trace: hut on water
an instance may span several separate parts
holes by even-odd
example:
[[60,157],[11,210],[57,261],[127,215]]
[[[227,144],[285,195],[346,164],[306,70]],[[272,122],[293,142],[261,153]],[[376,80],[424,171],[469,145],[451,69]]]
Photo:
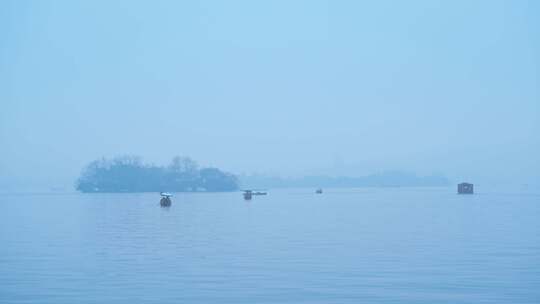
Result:
[[458,184],[458,194],[473,194],[474,192],[474,185],[470,183],[466,183],[465,182]]

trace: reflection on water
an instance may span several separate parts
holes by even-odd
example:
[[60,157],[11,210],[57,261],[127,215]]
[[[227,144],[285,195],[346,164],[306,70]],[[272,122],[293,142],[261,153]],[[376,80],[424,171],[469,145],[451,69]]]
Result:
[[313,189],[279,190],[246,202],[240,193],[176,194],[170,208],[159,208],[159,194],[54,194],[0,195],[0,303],[360,303],[538,303],[540,299],[540,195],[533,193],[514,193],[486,192],[468,196],[458,196],[453,187],[432,189],[325,189],[324,194],[316,195]]

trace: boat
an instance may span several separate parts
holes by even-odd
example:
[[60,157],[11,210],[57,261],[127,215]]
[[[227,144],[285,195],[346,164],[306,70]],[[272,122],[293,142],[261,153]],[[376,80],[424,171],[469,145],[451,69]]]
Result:
[[251,200],[253,195],[254,196],[267,195],[268,193],[262,189],[245,189],[247,190],[242,190],[243,192],[243,196],[245,200]]
[[323,192],[324,191],[320,188],[318,188],[315,193],[318,194],[322,194]]
[[167,207],[171,206],[172,203],[171,198],[173,196],[171,193],[165,192],[160,192],[160,196],[162,197],[160,200],[160,206],[163,207]]
[[171,197],[164,196],[166,197],[162,197],[160,201],[160,206],[163,207],[167,207],[171,206],[172,202],[170,198]]

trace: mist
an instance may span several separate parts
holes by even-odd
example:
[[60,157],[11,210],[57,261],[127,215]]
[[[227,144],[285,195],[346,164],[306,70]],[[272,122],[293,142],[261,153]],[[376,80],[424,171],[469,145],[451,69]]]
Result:
[[71,187],[84,166],[95,158],[137,154],[150,163],[165,164],[176,155],[189,156],[205,166],[216,167],[238,174],[256,173],[283,176],[327,175],[360,176],[391,170],[444,175],[453,180],[492,183],[540,183],[540,3],[533,1],[416,1],[400,2],[374,1],[370,3],[355,1],[195,1],[191,2],[163,1],[150,2],[122,1],[5,1],[0,7],[0,190],[24,187]]

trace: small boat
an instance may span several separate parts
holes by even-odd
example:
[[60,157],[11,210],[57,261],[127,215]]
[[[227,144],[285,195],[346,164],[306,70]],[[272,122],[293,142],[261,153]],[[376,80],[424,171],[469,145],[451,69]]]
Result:
[[248,190],[243,190],[244,193],[243,194],[245,200],[251,200],[253,195],[267,195],[267,192],[262,190],[263,189],[250,189]]
[[322,194],[323,192],[324,191],[320,188],[318,188],[315,193],[318,194]]
[[163,197],[160,200],[160,206],[163,207],[167,207],[171,206],[172,203],[171,198],[173,196],[171,193],[165,192],[160,192],[161,197]]
[[172,202],[170,198],[171,197],[162,197],[160,201],[160,206],[163,207],[167,207],[171,206]]

